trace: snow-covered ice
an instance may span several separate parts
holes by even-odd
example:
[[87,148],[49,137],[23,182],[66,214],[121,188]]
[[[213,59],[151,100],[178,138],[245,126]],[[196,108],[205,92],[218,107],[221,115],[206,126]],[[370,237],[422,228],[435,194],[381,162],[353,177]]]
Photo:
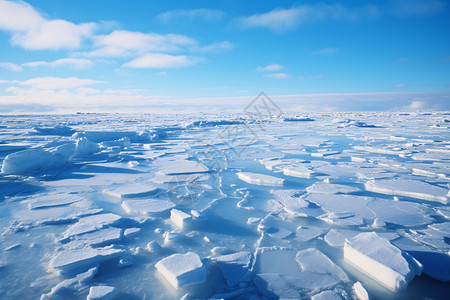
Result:
[[395,292],[406,288],[411,280],[417,275],[421,275],[423,266],[416,260],[393,245],[387,240],[372,232],[361,233],[352,238],[346,240],[344,247],[344,257],[346,261],[350,263],[363,272],[386,287]]
[[316,299],[410,299],[414,298],[447,299],[450,292],[449,232],[450,142],[447,112],[414,113],[380,112],[329,112],[273,116],[262,123],[245,114],[218,113],[174,115],[132,114],[103,114],[4,116],[0,119],[0,278],[0,299],[105,299],[109,297],[133,299],[261,299],[265,298]]
[[157,269],[172,286],[176,289],[183,287],[187,285],[204,282],[206,278],[206,269],[198,255],[192,252],[188,252],[184,254],[177,253],[167,257],[157,262],[155,266]]
[[248,183],[257,185],[276,186],[282,186],[284,182],[284,179],[277,177],[272,176],[263,174],[259,174],[248,172],[238,172],[237,174],[238,178]]
[[155,213],[160,213],[168,210],[174,207],[176,205],[171,202],[166,200],[154,199],[141,199],[137,200],[126,200],[122,202],[122,207],[126,213],[131,214],[136,214],[147,215]]
[[114,298],[114,297],[117,293],[117,289],[115,287],[103,285],[101,286],[91,286],[89,290],[89,293],[87,297],[87,300],[108,300]]

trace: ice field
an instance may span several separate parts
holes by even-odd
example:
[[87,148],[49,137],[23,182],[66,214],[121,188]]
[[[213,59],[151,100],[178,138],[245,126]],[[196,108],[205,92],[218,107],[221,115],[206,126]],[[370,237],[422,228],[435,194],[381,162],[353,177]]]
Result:
[[286,114],[263,117],[253,114],[192,114],[180,115],[98,114],[2,116],[0,120],[0,254],[0,299],[328,299],[448,299],[450,292],[450,130],[450,113],[367,112],[363,113],[330,113]]

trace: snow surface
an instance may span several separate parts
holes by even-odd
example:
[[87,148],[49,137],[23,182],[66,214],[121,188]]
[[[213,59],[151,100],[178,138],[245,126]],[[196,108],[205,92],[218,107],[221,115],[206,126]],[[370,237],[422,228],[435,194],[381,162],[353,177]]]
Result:
[[346,299],[447,299],[450,292],[450,209],[448,205],[450,181],[450,134],[448,127],[449,113],[333,112],[274,116],[260,122],[247,114],[188,114],[184,115],[120,114],[101,114],[6,116],[0,117],[0,277],[0,299],[147,299]]

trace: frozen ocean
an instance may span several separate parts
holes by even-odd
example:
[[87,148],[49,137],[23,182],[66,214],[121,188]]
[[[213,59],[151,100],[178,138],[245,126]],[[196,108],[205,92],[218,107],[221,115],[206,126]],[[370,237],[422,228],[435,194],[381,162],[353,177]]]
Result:
[[448,299],[450,292],[450,209],[449,205],[450,169],[450,112],[384,112],[284,114],[275,112],[266,114],[261,109],[248,113],[174,114],[169,115],[141,114],[7,115],[0,118],[0,299],[357,299]]

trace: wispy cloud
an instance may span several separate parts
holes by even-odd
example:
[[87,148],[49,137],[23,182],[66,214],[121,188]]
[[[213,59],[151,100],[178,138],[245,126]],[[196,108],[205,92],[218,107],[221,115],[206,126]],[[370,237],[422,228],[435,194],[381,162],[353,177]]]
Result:
[[121,57],[139,55],[149,51],[158,52],[169,52],[180,51],[189,46],[196,46],[198,42],[184,35],[170,34],[145,33],[122,30],[116,30],[106,35],[99,35],[94,38],[94,43],[97,49],[88,54],[91,56],[112,57]]
[[286,73],[270,73],[268,74],[264,74],[264,77],[268,78],[279,79],[285,79],[290,78],[290,75]]
[[125,67],[134,68],[141,68],[139,69],[148,68],[156,69],[167,68],[178,68],[190,66],[197,63],[201,61],[201,59],[196,57],[191,57],[183,55],[172,55],[160,53],[150,53],[144,55],[129,62],[124,65]]
[[[94,80],[90,79],[82,79],[74,77],[65,78],[57,77],[36,77],[38,78],[33,78],[19,83],[22,85],[27,86],[37,89],[48,90],[69,89],[92,85],[94,84],[101,83],[101,81]],[[11,89],[10,87],[9,91],[13,91],[14,87]]]
[[265,28],[277,32],[282,32],[294,29],[303,24],[326,19],[334,19],[346,21],[357,21],[363,18],[369,18],[379,15],[379,9],[373,5],[366,5],[358,7],[347,7],[339,3],[331,5],[323,3],[318,3],[313,5],[301,5],[290,8],[279,8],[272,10],[272,11],[239,18],[237,22],[242,28]]
[[173,10],[164,12],[158,15],[157,18],[162,21],[165,22],[182,19],[185,20],[187,19],[191,21],[201,19],[209,21],[217,21],[222,19],[225,15],[223,11],[215,9],[211,9],[199,8],[201,9],[185,10]]
[[94,66],[94,64],[91,60],[82,58],[64,58],[49,62],[43,61],[39,61],[23,63],[22,66],[27,67],[68,67],[74,69],[85,69]]
[[89,23],[75,24],[62,19],[49,20],[40,15],[32,6],[24,2],[15,2],[0,0],[0,29],[11,33],[11,43],[25,49],[34,50],[42,50],[75,49],[79,47],[83,39],[92,36],[94,31],[98,26],[94,23]]
[[328,48],[324,48],[317,50],[311,52],[312,55],[333,55],[339,52],[338,48],[334,48],[330,47]]
[[257,68],[257,71],[262,72],[269,72],[278,71],[283,69],[285,68],[281,65],[274,63],[267,65],[263,67],[261,67],[261,66]]
[[0,62],[0,68],[2,68],[10,70],[15,72],[19,72],[22,71],[22,67],[16,64],[9,62]]

